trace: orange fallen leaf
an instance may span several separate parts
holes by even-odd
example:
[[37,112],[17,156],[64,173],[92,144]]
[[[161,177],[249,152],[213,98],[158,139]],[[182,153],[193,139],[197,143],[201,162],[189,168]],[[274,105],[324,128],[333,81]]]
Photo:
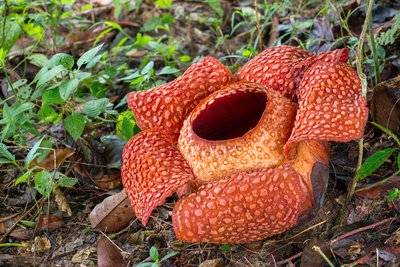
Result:
[[132,209],[130,202],[126,194],[124,189],[121,192],[106,198],[100,203],[94,207],[89,216],[89,219],[92,226],[94,229],[110,232],[115,232],[120,230],[126,226],[134,215]]

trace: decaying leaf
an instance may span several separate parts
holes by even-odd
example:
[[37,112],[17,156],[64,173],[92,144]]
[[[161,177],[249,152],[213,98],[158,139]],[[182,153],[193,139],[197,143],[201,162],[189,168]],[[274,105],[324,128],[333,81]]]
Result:
[[400,75],[394,78],[381,83],[377,85],[373,88],[373,96],[371,106],[371,112],[373,116],[374,121],[382,125],[391,131],[396,134],[400,133]]
[[48,170],[50,170],[57,169],[60,165],[63,162],[74,154],[73,150],[69,148],[62,148],[54,150],[51,150],[47,157],[40,162],[38,163],[37,164],[36,160],[31,164],[33,165],[37,165]]
[[368,189],[356,192],[355,194],[358,196],[365,198],[372,199],[378,199],[381,195],[387,191],[392,189],[393,188],[400,187],[400,176],[396,176],[391,179],[392,180],[386,181],[386,182]]
[[132,208],[129,200],[126,194],[124,189],[120,193],[110,196],[105,199],[100,203],[94,207],[89,216],[89,219],[93,228],[104,231],[110,232],[114,232],[119,230],[126,226],[133,216]]
[[36,231],[45,231],[52,232],[63,226],[65,224],[64,220],[60,217],[55,215],[47,215],[43,214],[45,215],[40,215],[37,220]]
[[126,266],[126,264],[120,251],[109,239],[103,236],[99,239],[99,240],[97,244],[97,265],[100,267],[115,267]]
[[53,192],[58,209],[59,210],[66,213],[69,217],[70,216],[72,215],[72,211],[70,207],[69,203],[66,198],[64,194],[59,188],[55,188],[53,191]]

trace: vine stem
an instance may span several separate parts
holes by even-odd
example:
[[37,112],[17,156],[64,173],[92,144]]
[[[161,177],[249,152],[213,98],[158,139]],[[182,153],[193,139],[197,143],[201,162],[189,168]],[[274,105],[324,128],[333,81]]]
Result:
[[[362,64],[363,60],[363,56],[364,44],[367,32],[368,27],[371,22],[372,16],[372,12],[373,0],[369,0],[366,12],[365,19],[359,41],[357,48],[356,63],[356,69],[359,76],[361,80],[362,88],[362,94],[365,99],[367,96],[367,83],[365,74],[363,72]],[[347,207],[351,201],[355,191],[358,182],[357,175],[358,172],[361,167],[363,159],[364,144],[364,140],[365,139],[361,138],[358,143],[358,159],[355,173],[353,179],[351,183],[348,187],[348,192],[343,204],[342,208],[338,215],[336,224],[342,225],[344,217],[344,212]]]

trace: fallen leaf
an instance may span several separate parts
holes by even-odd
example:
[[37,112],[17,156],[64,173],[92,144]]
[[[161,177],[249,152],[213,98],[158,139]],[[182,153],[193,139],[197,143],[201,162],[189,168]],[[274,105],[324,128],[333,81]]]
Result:
[[224,260],[225,259],[219,258],[217,259],[215,259],[207,260],[203,262],[198,266],[200,267],[222,267],[226,266]]
[[44,237],[36,236],[33,243],[29,248],[30,252],[35,253],[41,253],[45,252],[51,248],[51,244],[49,239],[46,237]]
[[115,232],[120,230],[127,225],[133,216],[134,216],[130,202],[126,194],[124,189],[121,192],[106,198],[100,203],[94,207],[89,216],[89,219],[92,226],[94,229],[110,232]]
[[18,214],[13,214],[13,215],[2,217],[0,219],[0,233],[4,233],[17,222],[19,221],[20,217]]
[[312,247],[317,246],[326,254],[324,255],[329,255],[329,249],[325,240],[315,238],[310,241],[303,250],[302,254],[301,259],[300,267],[309,267],[320,266],[324,266],[325,261],[323,257],[316,251]]
[[[355,194],[358,196],[369,199],[378,199],[381,195],[387,191],[392,189],[393,188],[400,187],[400,176],[395,176],[390,180],[385,182],[385,183],[372,187],[372,188],[356,192]],[[366,187],[367,185],[363,186]]]
[[60,217],[55,215],[41,215],[37,218],[37,222],[36,229],[38,231],[45,231],[52,232],[63,226],[65,224],[64,220]]
[[73,150],[69,148],[62,148],[55,150],[51,150],[47,157],[38,163],[37,164],[35,159],[32,165],[37,165],[50,171],[50,170],[57,169],[61,164],[63,162],[74,154]]
[[99,178],[92,177],[95,183],[99,188],[107,190],[111,190],[116,188],[120,186],[121,184],[121,177],[119,172],[115,172],[115,173],[108,174],[104,174]]
[[71,260],[72,263],[79,263],[83,265],[87,262],[89,258],[91,253],[95,252],[95,248],[88,246],[80,250],[76,253],[73,256]]
[[64,194],[59,188],[55,188],[53,191],[54,196],[57,204],[58,210],[64,212],[69,216],[73,215],[72,214],[72,211],[68,202]]
[[371,106],[371,111],[374,121],[382,125],[391,131],[396,134],[400,133],[400,75],[394,78],[378,84],[373,89],[373,96]]
[[109,239],[103,236],[99,239],[99,240],[97,244],[97,263],[99,267],[113,267],[126,266],[126,264],[120,251]]

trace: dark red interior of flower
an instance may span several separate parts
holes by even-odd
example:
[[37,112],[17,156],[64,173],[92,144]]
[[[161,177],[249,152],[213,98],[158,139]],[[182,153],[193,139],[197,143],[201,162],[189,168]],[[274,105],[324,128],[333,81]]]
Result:
[[207,140],[213,140],[213,141],[230,139],[242,136],[257,125],[265,109],[267,101],[267,95],[262,92],[249,91],[245,92],[241,91],[235,91],[234,93],[215,99],[212,103],[207,105],[193,121],[192,130],[200,137]]

